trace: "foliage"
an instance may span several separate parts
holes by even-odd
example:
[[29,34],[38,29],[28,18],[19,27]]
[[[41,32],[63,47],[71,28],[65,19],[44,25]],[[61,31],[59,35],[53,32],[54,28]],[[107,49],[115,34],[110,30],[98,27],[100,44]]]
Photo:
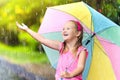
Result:
[[[104,1],[103,0],[102,5],[103,14],[110,19],[116,23],[119,24],[118,21],[118,16],[119,18],[118,13],[119,8],[118,7],[120,6],[118,2],[116,4],[116,0],[112,1],[113,0],[106,0],[108,1]],[[118,1],[119,0],[117,0],[117,1]]]
[[[0,40],[5,43],[8,44],[12,45],[13,44],[13,45],[16,44],[14,45],[20,44],[18,43],[22,41],[19,41],[19,37],[16,25],[16,23],[15,25],[16,21],[21,22],[19,23],[23,22],[30,27],[30,28],[34,26],[36,31],[37,30],[38,30],[40,23],[40,22],[43,17],[47,7],[56,5],[60,4],[64,4],[69,2],[73,2],[70,0],[65,1],[63,0],[54,0],[56,1],[52,0],[8,0],[4,1],[0,1],[1,3],[5,3],[0,7],[0,30],[3,30],[3,26],[4,28],[4,32],[3,32],[5,35],[0,35],[1,36],[5,37],[0,39]],[[9,34],[7,36],[5,33]],[[13,34],[13,35],[10,34],[14,33]],[[7,39],[5,38],[6,36],[7,38]],[[12,43],[13,41],[14,43]]]
[[119,25],[120,23],[120,0],[91,0],[93,1],[89,0],[82,0],[91,6],[99,12],[101,13],[113,21]]
[[5,44],[0,43],[1,47],[0,45],[0,56],[4,58],[9,60],[11,62],[18,63],[16,64],[27,63],[41,63],[42,64],[43,63],[44,64],[49,62],[45,54],[41,52],[37,52],[32,50],[31,48],[24,46],[18,46],[14,47],[3,45]]

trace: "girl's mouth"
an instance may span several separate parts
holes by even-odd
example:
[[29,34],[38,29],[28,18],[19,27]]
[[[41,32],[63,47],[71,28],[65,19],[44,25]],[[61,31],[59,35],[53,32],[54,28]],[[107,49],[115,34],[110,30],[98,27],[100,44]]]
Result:
[[68,34],[64,34],[64,36],[68,36]]

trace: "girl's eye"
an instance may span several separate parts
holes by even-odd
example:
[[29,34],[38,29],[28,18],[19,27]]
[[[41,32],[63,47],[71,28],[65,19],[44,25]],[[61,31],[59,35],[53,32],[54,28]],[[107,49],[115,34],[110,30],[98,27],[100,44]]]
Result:
[[70,30],[69,26],[68,28],[63,28],[63,32],[65,30]]
[[70,28],[67,28],[68,31]]

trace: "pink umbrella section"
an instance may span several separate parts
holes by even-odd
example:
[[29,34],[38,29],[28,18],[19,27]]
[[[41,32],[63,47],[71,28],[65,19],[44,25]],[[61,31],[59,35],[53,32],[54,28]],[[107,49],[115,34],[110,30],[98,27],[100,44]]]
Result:
[[47,10],[41,25],[39,31],[38,31],[40,34],[54,32],[62,31],[63,27],[63,26],[65,23],[66,22],[70,20],[75,20],[80,22],[83,26],[85,31],[90,33],[90,29],[89,31],[79,20],[76,20],[78,19],[73,16],[64,12],[54,9],[50,8],[47,8]]

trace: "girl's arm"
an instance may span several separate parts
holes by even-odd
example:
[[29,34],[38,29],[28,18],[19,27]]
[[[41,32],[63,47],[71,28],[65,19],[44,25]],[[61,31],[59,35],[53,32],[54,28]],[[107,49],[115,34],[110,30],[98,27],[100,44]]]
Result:
[[77,76],[81,74],[82,74],[83,71],[85,66],[86,58],[86,51],[84,50],[80,53],[77,67],[73,72],[70,73],[66,72],[63,72],[61,75],[61,77],[67,78],[71,78],[75,76]]
[[17,21],[16,24],[18,27],[19,29],[20,27],[20,29],[25,31],[29,34],[35,39],[41,43],[53,49],[58,50],[59,50],[59,46],[60,42],[59,41],[51,40],[50,40],[35,32],[30,29],[24,24],[20,25]]

